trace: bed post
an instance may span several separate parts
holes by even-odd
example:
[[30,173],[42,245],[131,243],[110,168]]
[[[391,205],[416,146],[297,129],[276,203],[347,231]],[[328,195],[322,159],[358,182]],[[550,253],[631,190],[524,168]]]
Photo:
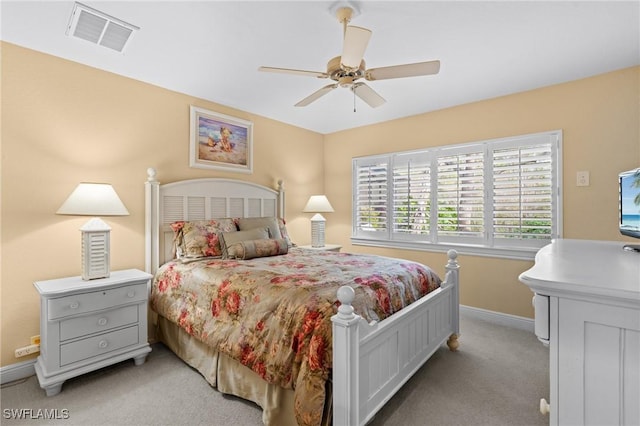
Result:
[[447,345],[451,351],[456,352],[459,346],[458,338],[460,333],[459,328],[459,266],[457,259],[458,254],[456,250],[451,249],[447,252],[448,260],[447,264],[445,267],[446,272],[445,281],[442,285],[445,287],[453,286],[452,291],[452,296],[451,300],[452,324],[453,332],[447,341]]
[[277,182],[278,200],[277,211],[278,218],[285,219],[285,201],[284,184],[282,179],[279,179]]
[[358,371],[359,347],[358,324],[360,317],[354,313],[354,309],[351,304],[355,296],[355,292],[351,286],[341,286],[337,293],[340,304],[337,314],[332,317],[333,327],[333,390],[333,425],[357,425],[359,417],[359,406]]
[[155,273],[159,266],[159,212],[159,183],[156,177],[156,170],[153,168],[147,168],[147,180],[145,183],[145,271],[149,273]]

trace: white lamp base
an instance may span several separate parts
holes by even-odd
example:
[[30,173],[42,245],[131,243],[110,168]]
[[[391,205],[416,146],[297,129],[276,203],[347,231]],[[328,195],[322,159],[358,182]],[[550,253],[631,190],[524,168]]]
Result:
[[82,280],[89,280],[110,277],[110,228],[105,222],[98,218],[93,218],[84,225],[80,230],[82,234]]
[[325,228],[326,220],[321,214],[317,213],[311,218],[312,234],[312,247],[325,247]]

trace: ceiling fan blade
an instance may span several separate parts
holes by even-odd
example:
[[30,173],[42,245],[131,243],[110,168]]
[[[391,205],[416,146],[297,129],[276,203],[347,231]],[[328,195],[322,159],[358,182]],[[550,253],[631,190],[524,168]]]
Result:
[[323,72],[310,71],[293,69],[269,67],[262,66],[257,69],[260,71],[267,72],[282,73],[299,75],[310,76],[320,78],[327,78],[329,77],[327,73]]
[[339,86],[336,82],[335,84],[331,84],[323,87],[302,100],[295,104],[296,107],[301,107],[309,105],[309,104],[328,93]]
[[366,80],[370,81],[388,79],[409,77],[438,74],[440,67],[440,61],[436,60],[437,61],[432,61],[409,64],[400,65],[377,68],[366,70],[365,75]]
[[371,107],[375,108],[384,104],[387,101],[383,98],[369,86],[364,83],[354,83],[351,90],[360,98],[367,103]]
[[370,30],[364,28],[353,26],[347,26],[345,30],[343,51],[341,57],[341,65],[344,67],[354,69],[358,69],[362,60],[370,38],[372,33]]

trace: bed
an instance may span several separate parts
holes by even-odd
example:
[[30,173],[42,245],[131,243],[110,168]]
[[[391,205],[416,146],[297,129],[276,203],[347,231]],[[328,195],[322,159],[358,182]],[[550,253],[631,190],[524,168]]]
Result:
[[[450,250],[443,280],[431,269],[418,263],[376,256],[306,250],[291,245],[284,223],[284,192],[281,181],[276,189],[231,179],[206,178],[159,184],[154,169],[149,169],[145,190],[146,270],[154,275],[151,293],[151,323],[155,325],[156,336],[219,391],[253,401],[263,409],[263,422],[268,425],[322,424],[361,425],[371,420],[376,413],[444,342],[455,351],[459,332],[458,277],[457,253]],[[206,244],[194,248],[185,243],[197,224],[216,225],[214,236],[210,233]],[[213,237],[216,249],[211,252],[197,251],[204,247],[212,248]]]

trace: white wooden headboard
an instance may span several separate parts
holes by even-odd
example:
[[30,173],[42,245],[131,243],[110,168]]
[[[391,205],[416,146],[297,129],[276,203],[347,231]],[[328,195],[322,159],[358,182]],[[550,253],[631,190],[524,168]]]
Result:
[[150,167],[147,171],[148,176],[145,186],[145,270],[150,273],[155,273],[159,266],[172,258],[173,232],[169,226],[172,222],[183,220],[188,221],[230,217],[284,217],[284,193],[282,181],[278,181],[278,189],[274,190],[257,184],[238,180],[217,178],[205,178],[180,181],[161,185],[156,178],[156,170]]

